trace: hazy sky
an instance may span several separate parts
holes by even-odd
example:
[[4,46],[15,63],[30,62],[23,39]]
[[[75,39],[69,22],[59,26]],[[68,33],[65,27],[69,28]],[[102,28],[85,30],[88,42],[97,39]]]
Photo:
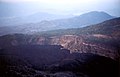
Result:
[[26,14],[24,15],[29,14],[30,14],[38,12],[45,12],[57,14],[71,14],[75,15],[85,13],[91,11],[104,11],[114,16],[120,16],[120,0],[0,0],[0,11],[4,13],[4,12],[8,12],[9,10],[9,13],[18,14],[22,14],[20,15]]

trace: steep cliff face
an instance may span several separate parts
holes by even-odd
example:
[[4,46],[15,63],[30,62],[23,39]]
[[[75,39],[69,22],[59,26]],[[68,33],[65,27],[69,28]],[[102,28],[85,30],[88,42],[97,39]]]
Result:
[[[111,42],[113,43],[111,44],[110,45],[111,41],[116,41],[111,38],[107,37],[103,38],[97,37],[97,38],[93,36],[89,36],[85,35],[87,36],[84,36],[80,35],[82,36],[70,35],[64,35],[60,37],[52,38],[50,41],[52,42],[49,44],[54,45],[60,45],[64,47],[66,49],[70,50],[71,54],[72,52],[85,53],[91,53],[98,54],[104,56],[109,57],[114,59],[119,57],[118,52],[119,54],[119,50],[117,49],[120,49],[115,46],[112,46],[116,43],[115,42]],[[92,40],[88,39],[92,37],[93,39],[97,39],[97,41],[90,41]],[[104,42],[103,43],[99,42],[102,38],[104,41]],[[108,41],[107,44],[105,41]],[[107,40],[112,39],[109,41]]]

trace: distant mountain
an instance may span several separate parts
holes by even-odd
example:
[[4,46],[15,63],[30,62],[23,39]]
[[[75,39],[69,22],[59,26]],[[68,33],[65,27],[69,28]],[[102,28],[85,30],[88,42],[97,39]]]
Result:
[[47,20],[48,21],[57,19],[61,19],[73,17],[72,15],[63,15],[51,14],[43,12],[39,12],[25,17],[23,18],[28,22],[39,22],[43,20]]
[[82,14],[82,15],[67,19],[59,20],[54,21],[55,24],[57,24],[57,26],[62,26],[64,28],[73,28],[84,27],[90,25],[99,23],[104,21],[107,20],[114,18],[114,17],[104,12],[93,11],[88,13]]
[[[1,34],[16,33],[31,33],[43,31],[52,30],[60,29],[75,28],[79,28],[87,26],[92,24],[96,24],[104,21],[107,20],[114,18],[114,17],[109,15],[109,14],[102,12],[92,11],[94,12],[91,12],[78,16],[70,18],[64,19],[60,19],[48,21],[50,19],[55,19],[55,16],[56,18],[58,17],[59,19],[59,16],[56,16],[49,14],[44,13],[40,13],[26,17],[27,18],[23,21],[26,22],[32,22],[32,21],[34,22],[34,20],[37,21],[42,21],[38,23],[34,23],[23,24],[21,26],[20,22],[21,23],[20,21],[19,24],[20,25],[12,26],[0,27],[2,30],[0,32],[0,36]],[[40,20],[43,19],[47,19],[43,21]],[[2,24],[4,22],[1,22],[1,26]],[[12,20],[11,22],[11,24],[13,20],[11,19]],[[14,23],[16,23],[15,20]],[[5,22],[7,22],[6,20]]]
[[46,35],[44,34],[53,35],[51,34],[55,35],[59,35],[70,34],[78,35],[83,34],[87,35],[96,34],[103,34],[108,35],[115,36],[115,35],[119,37],[120,35],[120,31],[119,33],[120,29],[120,17],[116,18],[115,18],[108,20],[102,22],[97,24],[91,25],[81,28],[77,28],[65,29],[61,29],[48,31],[38,32],[38,34],[41,34]]
[[19,17],[13,16],[7,16],[9,17],[5,16],[7,17],[2,17],[1,15],[0,20],[1,25],[0,26],[12,26],[25,24],[30,23],[36,23],[46,20],[48,21],[57,19],[61,19],[73,17],[72,15],[63,15],[51,14],[44,12],[38,12],[33,14],[22,16],[17,16]]

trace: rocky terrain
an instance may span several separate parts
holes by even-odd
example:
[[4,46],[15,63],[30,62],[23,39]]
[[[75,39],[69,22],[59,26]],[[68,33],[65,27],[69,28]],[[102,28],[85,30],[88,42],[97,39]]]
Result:
[[52,45],[21,45],[17,46],[12,46],[5,49],[0,50],[0,77],[118,77],[119,74],[118,69],[119,71],[118,65],[119,67],[118,61],[112,60],[112,59],[97,55],[88,53],[73,53],[71,54],[69,50],[64,49],[60,46]]

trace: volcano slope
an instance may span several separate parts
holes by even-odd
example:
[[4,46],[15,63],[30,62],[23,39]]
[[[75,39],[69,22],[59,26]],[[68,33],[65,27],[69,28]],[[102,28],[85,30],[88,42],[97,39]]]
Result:
[[70,53],[69,50],[63,49],[63,47],[62,46],[52,45],[21,45],[19,46],[12,46],[5,49],[1,49],[0,52],[0,77],[64,77],[62,76],[69,77],[118,77],[119,73],[118,71],[119,69],[119,63],[116,61],[112,59],[106,57],[93,54],[89,53]]

